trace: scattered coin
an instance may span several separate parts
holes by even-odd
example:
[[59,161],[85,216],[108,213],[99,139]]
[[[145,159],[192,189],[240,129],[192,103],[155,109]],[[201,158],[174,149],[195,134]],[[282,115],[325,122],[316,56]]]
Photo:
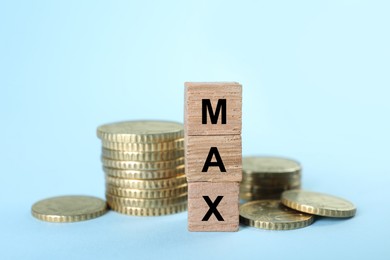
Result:
[[273,230],[288,230],[306,227],[313,222],[313,215],[303,213],[293,210],[281,205],[280,200],[257,200],[245,203],[240,206],[240,222],[245,225],[247,225],[258,228]]
[[107,208],[105,201],[95,197],[87,196],[60,196],[46,199],[39,201],[33,205],[31,211],[33,216],[38,219],[45,221],[52,222],[74,222],[87,220],[92,219],[98,217],[102,215],[106,212]]
[[299,211],[321,216],[334,217],[339,217],[341,218],[354,216],[356,212],[356,207],[350,202],[344,199],[330,195],[321,193],[301,190],[291,190],[283,192],[282,197],[282,203],[288,207]]

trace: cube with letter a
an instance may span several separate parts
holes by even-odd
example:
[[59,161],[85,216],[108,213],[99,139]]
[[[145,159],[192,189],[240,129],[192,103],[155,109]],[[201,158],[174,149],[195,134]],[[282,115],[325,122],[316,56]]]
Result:
[[188,227],[190,231],[238,231],[238,224],[239,183],[242,178],[242,150],[241,139],[242,117],[242,86],[235,82],[201,83],[185,83],[185,149],[186,175],[188,183]]

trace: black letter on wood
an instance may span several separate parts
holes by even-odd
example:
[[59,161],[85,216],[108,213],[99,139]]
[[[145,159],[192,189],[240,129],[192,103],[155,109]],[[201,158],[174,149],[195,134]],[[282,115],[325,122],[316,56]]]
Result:
[[202,221],[208,221],[212,214],[214,214],[218,221],[224,221],[223,217],[221,215],[217,209],[218,204],[220,203],[223,197],[224,196],[217,196],[217,197],[213,203],[208,196],[203,196],[204,200],[205,200],[209,207],[209,209],[208,211],[203,218]]
[[222,124],[226,124],[226,99],[218,99],[217,105],[216,107],[215,114],[213,111],[210,99],[202,99],[202,124],[207,124],[207,110],[209,113],[210,119],[212,124],[217,124],[218,118],[222,107],[222,117],[221,122]]
[[[211,147],[208,155],[203,167],[202,172],[207,172],[209,167],[212,166],[218,166],[221,172],[226,172],[226,170],[220,155],[218,150],[217,147]],[[211,162],[214,154],[217,162]]]

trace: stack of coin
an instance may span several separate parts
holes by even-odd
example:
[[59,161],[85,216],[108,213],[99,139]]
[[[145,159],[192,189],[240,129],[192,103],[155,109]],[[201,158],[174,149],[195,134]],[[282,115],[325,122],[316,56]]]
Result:
[[97,134],[102,141],[102,161],[106,179],[106,197],[108,206],[113,210],[127,215],[146,216],[153,216],[177,213],[187,209],[187,185],[184,173],[184,129],[182,124],[174,122],[160,121],[129,121],[103,125],[98,127]]
[[283,191],[287,190],[300,188],[301,184],[301,167],[299,163],[293,160],[275,157],[243,157],[243,178],[240,187],[240,198],[244,200],[271,199],[279,199]]

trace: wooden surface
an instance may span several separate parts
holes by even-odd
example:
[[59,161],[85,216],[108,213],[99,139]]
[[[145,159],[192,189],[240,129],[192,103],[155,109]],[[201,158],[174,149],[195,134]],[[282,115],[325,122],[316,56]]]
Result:
[[[185,159],[186,176],[188,182],[204,181],[215,182],[239,182],[242,178],[242,150],[241,135],[221,135],[219,136],[187,136],[185,139],[186,144]],[[220,156],[226,171],[222,173],[220,167],[216,166],[209,166],[207,172],[202,172],[203,168],[211,147],[217,147]],[[215,156],[212,157],[212,163],[217,161]]]
[[[237,182],[211,183],[213,182],[193,182],[188,184],[188,231],[238,231],[239,225],[239,183]],[[208,196],[213,203],[218,196],[224,196],[216,208],[224,220],[220,222],[214,214],[212,214],[207,221],[202,221],[210,208],[203,196]]]
[[[185,82],[185,114],[184,119],[186,135],[224,135],[241,134],[242,122],[242,87],[239,83],[233,82],[202,83]],[[211,105],[214,112],[216,111],[217,103],[219,99],[226,99],[227,106],[226,107],[226,124],[221,124],[221,112],[217,124],[211,124],[209,114],[207,114],[207,124],[202,124],[202,99],[210,99]]]

